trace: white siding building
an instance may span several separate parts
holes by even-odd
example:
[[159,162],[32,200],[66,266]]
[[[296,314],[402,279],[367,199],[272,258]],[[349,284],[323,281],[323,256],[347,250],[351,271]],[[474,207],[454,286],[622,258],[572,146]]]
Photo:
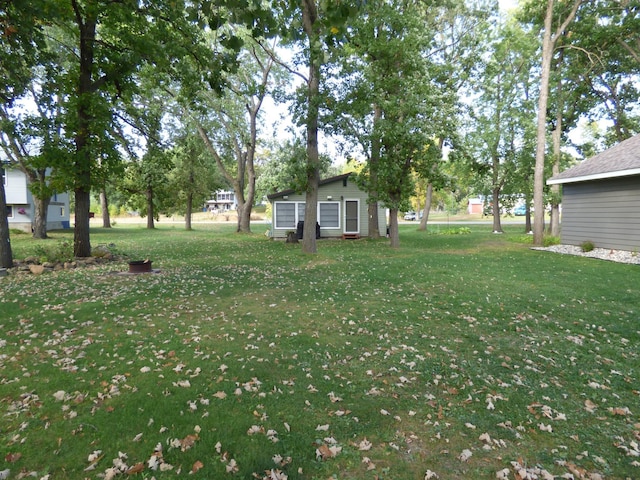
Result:
[[[9,227],[23,230],[31,233],[33,217],[35,210],[33,196],[28,187],[28,180],[26,175],[21,171],[17,169],[8,169],[0,168],[1,181],[2,181],[5,189]],[[56,194],[51,198],[48,211],[47,224],[47,230],[70,228],[69,193],[62,193]]]

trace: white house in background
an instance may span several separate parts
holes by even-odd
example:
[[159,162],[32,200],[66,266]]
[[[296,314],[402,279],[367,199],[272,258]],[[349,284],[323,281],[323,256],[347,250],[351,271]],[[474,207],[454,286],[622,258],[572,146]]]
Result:
[[[5,189],[7,208],[7,213],[9,228],[21,229],[27,232],[31,232],[32,228],[33,217],[35,210],[33,196],[28,187],[28,180],[26,175],[21,171],[17,169],[7,169],[0,167],[0,175]],[[47,221],[47,230],[70,228],[69,193],[53,194],[49,205]]]
[[235,194],[233,190],[219,190],[215,192],[213,199],[207,201],[205,205],[206,210],[212,212],[221,212],[233,210],[237,210],[237,202]]

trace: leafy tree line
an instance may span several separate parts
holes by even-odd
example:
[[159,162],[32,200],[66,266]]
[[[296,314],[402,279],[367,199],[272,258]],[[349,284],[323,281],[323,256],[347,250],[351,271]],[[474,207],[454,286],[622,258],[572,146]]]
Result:
[[[128,205],[146,215],[149,229],[160,212],[186,213],[186,228],[190,228],[191,211],[223,183],[233,188],[238,199],[238,232],[250,232],[251,207],[267,189],[292,186],[306,193],[305,227],[315,228],[318,181],[326,164],[319,145],[320,133],[336,136],[346,158],[363,163],[357,181],[369,192],[371,232],[376,236],[378,202],[390,210],[390,245],[398,246],[397,212],[407,209],[418,185],[425,214],[420,228],[425,229],[434,189],[490,195],[494,211],[494,230],[499,231],[500,202],[504,194],[521,194],[537,212],[552,204],[552,234],[557,230],[559,191],[547,191],[543,181],[567,163],[566,148],[579,120],[608,122],[604,146],[638,133],[638,3],[610,0],[561,2],[522,0],[514,16],[499,12],[496,1],[405,0],[266,2],[135,0],[53,0],[2,3],[0,10],[2,75],[0,97],[0,144],[4,161],[26,173],[36,200],[34,237],[45,238],[47,202],[53,192],[67,190],[74,194],[74,254],[90,256],[89,207],[92,192],[100,196],[107,227],[109,196],[126,198]],[[264,116],[263,105],[266,99],[288,100],[294,120],[290,141],[265,143],[264,133],[274,120]],[[10,265],[11,254],[3,185],[0,189],[2,265]],[[314,231],[304,234],[303,251],[313,254],[317,250]],[[543,216],[535,215],[534,242],[542,242]]]

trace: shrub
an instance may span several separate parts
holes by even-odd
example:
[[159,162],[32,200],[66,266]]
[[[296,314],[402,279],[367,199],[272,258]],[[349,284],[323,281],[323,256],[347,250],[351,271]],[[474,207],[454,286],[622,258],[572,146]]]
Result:
[[583,241],[580,246],[583,253],[584,252],[590,252],[594,250],[595,246],[593,242],[589,241]]
[[64,240],[55,245],[37,245],[35,248],[35,254],[39,257],[41,261],[54,263],[59,262],[71,261],[74,259],[73,244],[69,240]]
[[544,245],[544,247],[548,247],[554,245],[559,245],[560,243],[560,237],[554,236],[545,236],[543,241]]
[[445,229],[440,232],[443,235],[464,235],[469,234],[471,233],[471,229],[467,227],[460,227],[456,228],[451,228]]

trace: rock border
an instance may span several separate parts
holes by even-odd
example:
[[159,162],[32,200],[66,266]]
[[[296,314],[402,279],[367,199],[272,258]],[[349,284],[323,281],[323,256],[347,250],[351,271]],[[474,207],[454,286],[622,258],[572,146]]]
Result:
[[34,256],[30,256],[20,260],[14,260],[12,268],[4,269],[4,275],[0,272],[0,277],[15,274],[27,274],[40,275],[48,272],[52,272],[97,266],[115,262],[127,261],[125,257],[121,255],[115,255],[110,249],[113,245],[98,245],[93,250],[93,256],[89,257],[78,257],[70,261],[48,262],[41,262],[39,258]]
[[554,245],[547,247],[532,247],[532,250],[545,251],[561,254],[579,256],[629,264],[636,264],[640,265],[640,255],[636,252],[620,250],[600,248],[595,248],[591,251],[587,252],[582,251],[581,246],[569,245]]

